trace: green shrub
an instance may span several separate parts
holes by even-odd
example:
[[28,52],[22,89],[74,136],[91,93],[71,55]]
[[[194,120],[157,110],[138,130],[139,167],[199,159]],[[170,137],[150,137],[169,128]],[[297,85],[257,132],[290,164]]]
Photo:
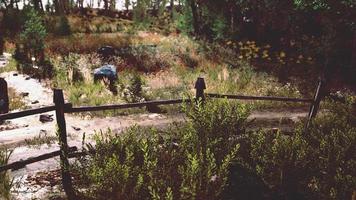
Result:
[[[3,171],[5,172],[0,172],[0,197],[1,199],[10,200],[11,198],[11,194],[10,189],[12,188],[13,184],[13,182],[10,177],[7,171]],[[5,149],[0,149],[0,166],[7,165],[12,152]]]
[[[356,153],[355,144],[356,146],[356,119],[355,115],[352,111],[352,105],[333,103],[328,112],[319,114],[322,115],[315,120],[307,132],[304,132],[302,127],[296,129],[293,135],[287,136],[280,133],[274,134],[270,132],[262,131],[250,134],[241,144],[243,151],[239,151],[238,163],[251,171],[268,191],[264,193],[269,195],[270,199],[350,199],[356,185],[356,179],[355,175],[356,163],[355,157]],[[242,181],[236,176],[230,179],[230,185],[234,185]],[[242,188],[237,187],[233,189],[237,192]],[[231,197],[231,192],[227,191]],[[252,186],[251,191],[255,190]]]
[[224,39],[226,36],[226,31],[228,28],[227,24],[226,23],[224,18],[222,17],[217,17],[214,21],[212,25],[212,30],[214,34],[214,39],[218,40],[220,39]]
[[44,57],[45,39],[45,38],[47,34],[46,30],[41,18],[37,12],[38,11],[32,10],[34,9],[29,9],[26,14],[26,20],[25,22],[23,31],[22,31],[20,36],[21,38],[21,42],[24,46],[25,54],[29,60],[31,56],[32,56],[36,57],[38,61],[43,61]]
[[[87,189],[84,195],[90,199],[218,199],[227,180],[227,170],[239,147],[234,138],[244,132],[244,123],[248,114],[247,108],[239,104],[232,104],[227,101],[218,101],[214,102],[207,102],[205,106],[201,105],[197,107],[193,106],[186,107],[189,119],[183,124],[174,124],[162,130],[151,128],[131,127],[122,134],[116,136],[110,131],[106,133],[101,132],[96,135],[96,152],[87,157],[81,158],[75,167]],[[88,152],[93,148],[87,147]]]
[[[124,73],[122,74],[122,78],[119,78],[119,85],[118,83],[121,92],[121,96],[127,103],[140,102],[145,101],[143,87],[145,84],[144,80],[138,72],[133,72],[129,73]],[[127,77],[126,81],[123,77]]]

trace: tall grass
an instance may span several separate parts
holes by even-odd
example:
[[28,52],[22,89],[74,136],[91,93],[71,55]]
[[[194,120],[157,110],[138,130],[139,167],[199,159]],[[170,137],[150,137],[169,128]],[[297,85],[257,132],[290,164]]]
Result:
[[16,93],[16,92],[13,88],[9,87],[8,89],[9,101],[9,107],[10,111],[17,110],[23,110],[27,108],[28,108],[20,95]]
[[[142,82],[142,93],[139,98],[143,100],[147,100],[181,98],[185,96],[190,96],[194,95],[194,85],[197,77],[201,76],[205,77],[207,88],[206,92],[229,94],[274,96],[295,97],[302,97],[301,92],[290,83],[281,83],[274,77],[262,72],[257,72],[249,62],[237,59],[234,67],[222,61],[227,57],[234,55],[232,53],[222,56],[225,58],[215,57],[210,57],[210,54],[206,54],[203,45],[184,36],[158,36],[151,33],[141,33],[137,35],[130,37],[128,41],[124,40],[125,36],[118,34],[100,34],[97,38],[92,35],[85,36],[87,38],[82,41],[75,38],[84,36],[76,35],[71,38],[73,39],[64,38],[65,42],[57,47],[55,43],[62,39],[57,39],[53,41],[53,48],[57,51],[61,51],[62,44],[65,52],[69,51],[82,52],[81,47],[86,52],[92,52],[107,41],[114,42],[113,47],[120,47],[131,44],[144,44],[150,41],[154,44],[158,44],[156,48],[146,47],[141,45],[130,48],[127,48],[127,52],[117,57],[115,62],[109,63],[116,65],[119,72],[119,77],[117,86],[119,95],[115,96],[109,93],[104,87],[92,86],[92,69],[100,66],[105,63],[98,57],[93,54],[75,54],[71,53],[61,59],[55,59],[55,65],[57,70],[54,82],[62,88],[66,88],[68,96],[78,105],[104,103],[131,102],[139,96],[131,95],[133,87],[131,79],[133,74],[138,74]],[[72,81],[67,81],[68,77],[66,66],[75,66],[84,77],[85,81],[76,81],[74,88]],[[264,101],[251,103],[258,108],[290,106],[301,105],[299,104],[273,103]],[[77,59],[74,63],[69,62],[71,55],[76,55]],[[97,96],[92,94],[94,92],[99,92]],[[67,44],[71,39],[74,43]],[[92,100],[84,100],[87,98]]]
[[78,53],[83,54],[96,52],[98,48],[106,45],[115,47],[116,48],[124,47],[130,45],[132,41],[132,37],[127,35],[109,34],[77,34],[67,37],[51,37],[47,38],[47,43],[46,41],[47,49],[46,48],[47,54],[60,55],[67,55],[70,53]]
[[0,68],[0,74],[4,72],[16,71],[17,67],[17,63],[15,59],[10,59],[8,64],[4,67]]
[[[5,172],[0,172],[0,199],[10,200],[11,198],[11,193],[10,191],[13,185],[13,182],[9,175],[7,171],[3,171]],[[7,165],[12,152],[5,149],[0,149],[0,166]]]

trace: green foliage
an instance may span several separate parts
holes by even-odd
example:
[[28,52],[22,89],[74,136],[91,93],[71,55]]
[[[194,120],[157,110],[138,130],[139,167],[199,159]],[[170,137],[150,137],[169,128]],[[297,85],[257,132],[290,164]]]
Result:
[[27,56],[29,55],[33,56],[37,58],[41,58],[41,56],[43,60],[43,53],[45,46],[45,38],[47,34],[46,30],[44,26],[41,18],[39,14],[33,9],[29,9],[26,14],[26,20],[22,31],[20,37],[21,37],[21,41],[25,48],[25,53]]
[[194,29],[193,28],[193,18],[192,14],[187,5],[185,5],[183,9],[184,9],[182,14],[179,14],[175,23],[178,30],[183,31],[181,32],[186,33],[190,34],[193,33]]
[[212,30],[214,34],[214,38],[217,39],[224,39],[227,35],[226,36],[227,25],[224,18],[222,17],[217,17],[214,21],[212,25]]
[[150,17],[147,12],[149,4],[150,3],[149,0],[138,0],[133,7],[133,11],[134,15],[133,18],[135,22],[142,25],[147,24],[149,23],[150,19],[149,19]]
[[30,139],[25,139],[25,142],[28,147],[32,147],[40,149],[43,144],[48,144],[46,145],[50,146],[58,140],[58,136],[47,136],[47,134],[41,135],[41,134],[38,136],[36,136]]
[[29,107],[26,106],[26,104],[23,100],[23,97],[22,97],[16,93],[15,89],[14,89],[10,87],[8,89],[9,98],[10,102],[9,101],[10,111],[17,110],[24,110]]
[[140,102],[145,101],[143,87],[145,84],[144,80],[138,72],[133,72],[129,74],[126,75],[130,77],[127,83],[122,79],[119,79],[120,82],[119,83],[120,91],[122,92],[121,95],[125,101],[131,103],[136,102]]
[[[1,199],[10,200],[11,198],[11,193],[10,191],[13,185],[13,182],[10,177],[8,173],[8,171],[5,171],[0,173],[0,197]],[[12,151],[9,151],[5,149],[0,149],[0,166],[2,166],[8,164],[9,159],[11,155]]]
[[[106,133],[100,132],[96,137],[96,152],[87,157],[81,159],[76,166],[77,172],[80,173],[81,181],[87,189],[86,196],[93,199],[212,199],[219,198],[227,180],[228,166],[240,147],[234,138],[244,132],[244,124],[249,111],[245,106],[224,101],[209,102],[204,105],[187,107],[188,119],[185,124],[173,124],[168,129],[160,130],[149,128],[131,127],[122,134],[116,136],[110,131]],[[87,152],[93,148],[89,146]]]
[[332,103],[328,113],[322,113],[313,123],[308,131],[304,132],[302,127],[296,129],[294,134],[288,136],[281,133],[274,134],[270,132],[262,131],[250,134],[243,143],[243,151],[239,152],[239,162],[254,172],[269,190],[270,195],[274,196],[274,198],[290,199],[294,198],[301,199],[351,199],[352,194],[356,185],[355,171],[356,165],[355,155],[356,135],[356,129],[355,127],[356,117],[352,111],[352,104],[346,104]]

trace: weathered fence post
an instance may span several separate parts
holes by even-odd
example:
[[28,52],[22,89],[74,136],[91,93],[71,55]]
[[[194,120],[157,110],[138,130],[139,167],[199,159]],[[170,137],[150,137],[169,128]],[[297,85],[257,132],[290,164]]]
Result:
[[308,128],[311,122],[311,121],[316,115],[319,109],[322,98],[324,92],[324,88],[325,82],[323,79],[320,79],[313,99],[313,103],[311,105],[310,110],[309,112],[307,121],[305,126],[304,128],[306,132]]
[[[5,114],[9,112],[9,102],[8,91],[7,82],[2,78],[0,78],[0,114]],[[0,120],[0,124],[2,123]]]
[[67,138],[66,125],[64,113],[65,105],[63,93],[63,91],[59,89],[54,89],[54,101],[56,109],[56,117],[58,128],[58,133],[60,149],[61,153],[60,152],[60,157],[61,171],[63,188],[69,200],[75,200],[76,198],[75,192],[73,187],[69,169],[70,167],[68,159],[69,151],[69,147],[67,143]]
[[195,84],[196,94],[196,102],[198,103],[200,100],[203,104],[205,100],[205,96],[204,91],[206,88],[206,86],[204,78],[200,77],[199,76]]

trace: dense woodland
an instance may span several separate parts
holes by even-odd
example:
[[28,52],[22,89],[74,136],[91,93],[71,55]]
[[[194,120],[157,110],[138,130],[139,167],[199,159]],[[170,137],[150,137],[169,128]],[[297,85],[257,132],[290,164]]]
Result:
[[[71,168],[76,197],[71,199],[195,199],[199,200],[232,199],[355,199],[356,191],[356,117],[355,113],[356,69],[356,0],[111,0],[55,0],[51,1],[31,0],[0,0],[0,53],[9,52],[13,55],[7,66],[0,69],[0,74],[15,71],[44,82],[52,88],[62,88],[66,99],[75,106],[132,103],[154,100],[194,97],[196,77],[205,76],[207,91],[212,93],[303,98],[313,98],[318,79],[323,81],[321,111],[306,130],[304,126],[305,119],[279,119],[278,125],[288,124],[289,132],[279,129],[247,129],[253,122],[248,119],[252,111],[305,109],[305,105],[271,102],[242,102],[208,99],[203,103],[198,100],[192,104],[125,110],[84,113],[81,119],[123,116],[140,113],[158,113],[187,116],[181,123],[173,123],[163,129],[134,126],[127,129],[120,134],[102,130],[89,139],[96,145],[86,144],[84,134],[82,151],[88,154],[75,160]],[[119,78],[110,84],[93,80],[93,71],[104,64],[116,66]],[[10,198],[11,183],[8,173],[0,173],[0,197]],[[12,90],[10,110],[27,108],[16,93]],[[104,46],[111,46],[116,53],[109,57],[101,56],[97,49]],[[10,154],[0,148],[0,166],[8,161]],[[54,195],[59,199],[63,198],[61,193]]]

